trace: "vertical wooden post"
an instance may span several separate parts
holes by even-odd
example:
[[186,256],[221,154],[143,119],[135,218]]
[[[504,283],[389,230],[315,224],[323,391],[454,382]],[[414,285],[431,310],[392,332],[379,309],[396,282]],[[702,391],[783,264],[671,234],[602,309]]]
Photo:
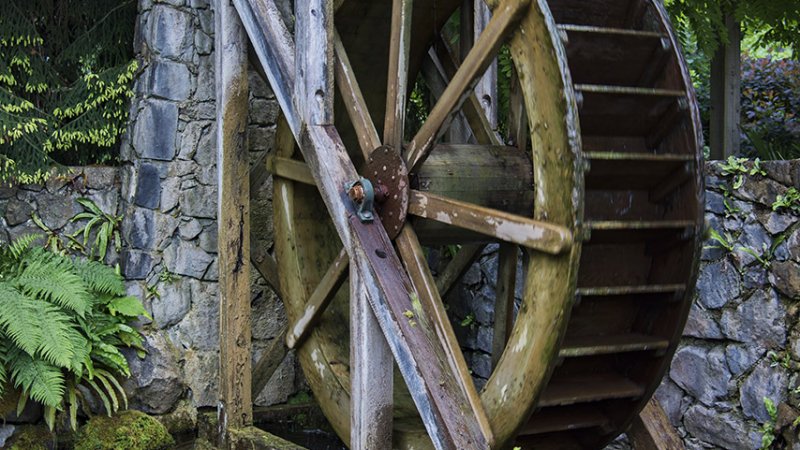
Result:
[[303,121],[308,125],[333,125],[334,76],[333,51],[333,2],[328,0],[295,0],[295,105]]
[[355,264],[350,264],[350,281],[351,299],[350,303],[351,337],[351,449],[356,450],[385,449],[391,448],[392,437],[393,391],[393,358],[385,338],[369,303],[366,289]]
[[711,118],[710,129],[711,159],[725,159],[729,156],[739,152],[741,144],[740,130],[741,78],[741,42],[742,38],[741,25],[731,14],[726,17],[729,44],[718,49],[712,61],[711,84]]
[[229,0],[217,0],[215,7],[216,104],[217,112],[218,228],[218,246],[220,321],[220,363],[218,408],[220,443],[226,449],[228,430],[245,427],[252,424],[250,302],[250,270],[249,173],[246,134],[248,115],[247,41],[243,27],[236,11]]

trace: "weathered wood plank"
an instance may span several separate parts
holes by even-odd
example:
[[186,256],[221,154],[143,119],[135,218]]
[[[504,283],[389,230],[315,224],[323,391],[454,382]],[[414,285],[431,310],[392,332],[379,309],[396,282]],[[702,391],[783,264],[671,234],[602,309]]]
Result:
[[637,417],[633,421],[628,433],[631,442],[634,449],[639,450],[661,450],[665,449],[674,450],[681,450],[685,448],[682,441],[657,400],[651,399]]
[[741,143],[740,133],[741,85],[741,45],[742,35],[740,22],[731,15],[726,17],[725,21],[728,37],[728,44],[719,48],[712,59],[711,82],[711,109],[710,132],[711,159],[722,160],[731,155],[739,154]]
[[277,264],[274,258],[269,254],[265,248],[257,244],[257,241],[251,231],[250,240],[251,244],[250,249],[250,259],[253,266],[264,279],[277,296],[282,298],[282,293],[280,289],[278,274]]
[[276,176],[309,185],[315,185],[315,182],[307,166],[303,163],[296,160],[275,155],[268,155],[265,162],[266,170]]
[[[475,95],[481,104],[486,117],[493,131],[497,128],[499,107],[498,102],[497,90],[498,74],[498,64],[496,58],[489,65],[481,78],[475,87]],[[473,22],[473,28],[474,36],[477,37],[485,30],[492,16],[490,9],[483,0],[472,0],[474,5]]]
[[[292,128],[307,164],[311,169],[318,187],[341,240],[351,257],[351,264],[356,266],[363,281],[370,305],[378,320],[435,447],[442,449],[459,448],[486,448],[488,444],[478,425],[477,420],[467,407],[468,403],[454,380],[456,376],[448,366],[438,363],[447,360],[438,341],[430,339],[420,327],[412,327],[403,313],[412,309],[412,286],[379,219],[370,224],[361,223],[355,213],[355,207],[342,188],[359,177],[335,128],[328,126],[311,126]],[[254,40],[265,43],[269,54],[287,55],[282,64],[294,68],[294,53],[279,49],[270,49],[271,46],[286,46],[285,41],[265,39],[265,30],[256,27],[247,27],[248,34],[257,34]],[[271,79],[282,75],[272,70],[268,76],[281,105],[290,103],[293,90],[275,89],[287,83]],[[239,0],[248,4],[268,5],[267,10],[274,7],[274,0]],[[250,22],[262,21],[269,28],[276,19],[262,16]],[[244,15],[263,12],[264,8],[247,8],[239,13]]]
[[278,335],[271,340],[270,344],[263,352],[260,358],[253,368],[251,396],[254,400],[264,388],[281,363],[284,359],[288,351],[285,342],[288,327],[284,325]]
[[477,77],[483,73],[494,58],[511,27],[526,10],[529,0],[504,1],[495,11],[492,19],[459,68],[442,96],[437,102],[423,125],[407,147],[407,158],[409,170],[413,172],[416,167],[423,162],[432,148],[433,144],[446,128],[460,107],[468,97],[477,82]]
[[310,125],[333,125],[334,78],[332,61],[333,51],[333,3],[327,0],[295,0],[295,61],[295,106],[301,117]]
[[309,298],[303,314],[296,322],[292,324],[286,337],[286,343],[289,349],[293,349],[300,345],[311,330],[336,294],[346,278],[347,271],[349,264],[347,252],[343,249],[331,265],[314,291]]
[[217,0],[215,7],[215,34],[217,129],[218,210],[218,249],[220,316],[220,366],[218,411],[221,443],[227,447],[227,433],[232,429],[242,428],[252,424],[250,298],[250,203],[248,150],[245,145],[248,114],[247,42],[243,27],[235,10],[227,0]]
[[393,406],[393,365],[392,354],[370,305],[367,291],[356,267],[350,269],[350,283],[351,297],[350,301],[351,341],[350,346],[351,388],[351,449],[358,450],[387,449],[392,448]]
[[386,110],[384,124],[384,144],[392,146],[399,151],[403,143],[404,122],[406,113],[405,104],[408,88],[409,57],[411,36],[411,27],[413,4],[413,0],[394,0],[392,8],[391,37],[390,42]]
[[505,348],[513,323],[513,313],[515,294],[517,264],[519,251],[516,245],[504,243],[500,245],[498,259],[497,283],[496,292],[492,347],[492,366],[496,367]]
[[494,210],[420,191],[412,190],[410,193],[409,214],[411,214],[494,237],[502,241],[513,243],[550,254],[559,254],[571,248],[573,238],[572,234],[567,228],[540,221],[530,219],[498,210]]

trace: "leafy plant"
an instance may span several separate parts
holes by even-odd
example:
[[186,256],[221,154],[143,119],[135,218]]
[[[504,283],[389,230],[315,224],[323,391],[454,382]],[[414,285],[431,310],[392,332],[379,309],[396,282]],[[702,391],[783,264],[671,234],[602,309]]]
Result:
[[[757,158],[751,162],[748,158],[742,158],[733,156],[729,156],[728,160],[720,165],[723,176],[733,176],[733,189],[739,189],[744,185],[744,176],[755,176],[757,175],[766,176],[766,172],[761,168],[760,159]],[[750,167],[747,166],[751,163]]]
[[765,407],[770,417],[768,421],[763,424],[761,429],[762,435],[762,444],[761,449],[765,450],[770,448],[776,438],[775,431],[775,426],[777,422],[777,409],[774,403],[771,399],[764,397],[763,400]]
[[469,313],[459,324],[463,327],[472,327],[476,324],[476,319],[474,313]]
[[772,205],[773,212],[785,209],[796,213],[800,213],[800,191],[793,187],[787,190],[785,194],[778,195],[775,202]]
[[29,236],[19,239],[0,249],[0,396],[11,386],[22,391],[17,409],[22,410],[29,398],[44,404],[45,422],[53,429],[56,411],[67,410],[74,429],[82,395],[77,388],[82,385],[94,392],[103,403],[108,414],[120,409],[120,401],[127,408],[127,398],[116,377],[130,377],[130,369],[119,348],[132,347],[144,356],[141,334],[128,324],[142,315],[148,315],[139,300],[126,295],[123,279],[112,269],[98,262],[77,260],[32,245],[36,237]]
[[[121,240],[119,231],[119,227],[122,220],[122,216],[116,216],[103,212],[94,202],[87,198],[80,198],[76,201],[84,207],[84,212],[78,214],[71,219],[71,223],[81,220],[89,220],[84,226],[69,237],[76,241],[78,237],[82,236],[82,244],[85,254],[91,258],[96,257],[98,261],[103,261],[107,253],[108,245],[113,242],[115,250],[119,252],[121,248]],[[96,227],[97,231],[93,246],[88,245],[91,234]]]
[[714,229],[710,227],[709,231],[709,238],[716,242],[718,245],[708,247],[711,248],[721,248],[726,250],[729,252],[734,252],[734,246],[731,242],[735,239],[730,235],[731,234],[726,232],[724,236]]

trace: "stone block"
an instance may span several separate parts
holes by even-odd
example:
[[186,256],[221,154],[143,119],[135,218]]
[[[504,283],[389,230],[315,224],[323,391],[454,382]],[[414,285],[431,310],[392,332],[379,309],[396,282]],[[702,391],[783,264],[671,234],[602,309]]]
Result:
[[147,163],[142,163],[139,169],[137,180],[136,190],[134,198],[134,204],[141,207],[154,209],[158,207],[161,195],[161,178],[159,170],[157,166]]
[[762,360],[742,384],[739,391],[742,410],[745,416],[756,419],[760,423],[764,423],[771,419],[764,404],[764,398],[769,398],[777,405],[786,400],[789,378],[787,371],[780,365],[772,365],[769,360]]
[[217,212],[217,190],[216,186],[197,186],[182,192],[180,202],[183,215],[199,218],[207,218],[211,219],[216,218]]
[[139,358],[134,351],[127,349],[123,350],[130,367],[132,376],[124,382],[124,387],[128,394],[131,407],[150,414],[162,414],[171,410],[184,393],[185,389],[180,368],[178,364],[180,357],[177,351],[167,337],[159,332],[146,329],[143,333],[145,337],[144,346],[147,353],[146,358]]
[[23,223],[31,219],[31,214],[33,209],[29,203],[11,198],[6,205],[4,216],[7,224],[12,227]]
[[190,309],[191,305],[191,291],[188,284],[184,279],[179,278],[170,282],[163,281],[158,284],[158,295],[153,298],[151,302],[151,306],[153,319],[157,328],[162,329],[170,327],[181,321],[186,315]]
[[128,249],[124,249],[120,257],[120,264],[123,277],[128,280],[144,280],[150,272],[154,264],[153,259],[150,253],[144,251]]
[[726,357],[729,368],[734,378],[750,370],[761,357],[765,354],[766,350],[761,347],[751,345],[731,344],[726,347]]
[[706,265],[702,267],[697,283],[698,301],[705,307],[709,309],[717,309],[723,307],[730,301],[737,298],[741,292],[739,274],[735,267],[726,259]]
[[186,382],[188,386],[192,403],[195,408],[206,407],[216,407],[218,402],[219,355],[217,350],[202,351],[188,350],[185,355],[185,364]]
[[684,336],[694,337],[704,339],[722,339],[723,335],[713,315],[708,311],[699,307],[697,303],[693,303],[684,331]]
[[149,88],[151,94],[155,96],[174,101],[184,101],[189,97],[191,86],[191,74],[188,68],[185,64],[168,61],[163,61],[155,60],[150,67]]
[[780,292],[790,298],[795,300],[800,299],[800,264],[790,261],[778,262],[772,265],[772,273],[770,276],[770,282]]
[[786,342],[786,309],[772,289],[759,290],[754,293],[734,310],[724,310],[720,324],[726,337],[736,341],[758,345],[763,348],[773,348],[778,347],[783,348]]
[[123,232],[129,245],[134,249],[147,250],[152,249],[155,241],[155,226],[154,211],[146,208],[134,208],[133,212],[128,219],[123,222]]
[[169,271],[175,274],[187,276],[198,279],[203,277],[214,258],[196,245],[194,243],[181,240],[175,240],[163,251],[163,260],[165,265]]
[[676,352],[670,371],[670,378],[680,387],[704,404],[709,405],[726,396],[728,392],[728,382],[732,379],[725,360],[724,350],[720,348],[709,350],[700,347],[686,346]]
[[695,437],[711,445],[731,450],[752,450],[760,447],[761,438],[756,429],[734,413],[722,413],[701,405],[695,405],[688,409],[684,419],[684,423],[688,432]]
[[191,60],[192,52],[193,34],[191,30],[192,20],[189,14],[167,5],[154,5],[149,18],[150,24],[150,32],[148,39],[151,49],[164,58],[187,61]]
[[133,144],[136,151],[142,157],[156,160],[171,161],[176,155],[176,142],[178,119],[178,109],[175,103],[162,100],[152,99],[144,102],[144,106],[135,123],[133,134]]
[[204,282],[196,280],[188,280],[191,291],[192,304],[189,311],[184,318],[175,328],[175,334],[184,348],[199,350],[216,350],[219,346],[219,319],[218,288],[217,283]]

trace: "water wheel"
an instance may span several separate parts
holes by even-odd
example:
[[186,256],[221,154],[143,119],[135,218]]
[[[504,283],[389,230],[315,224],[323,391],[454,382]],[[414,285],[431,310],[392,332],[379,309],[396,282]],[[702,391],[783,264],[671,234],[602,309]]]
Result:
[[[335,1],[337,85],[336,127],[357,169],[368,181],[349,186],[351,196],[363,205],[375,195],[376,213],[394,242],[416,290],[436,302],[431,308],[443,315],[446,294],[487,244],[500,243],[495,307],[494,364],[492,374],[478,395],[497,448],[600,448],[626,429],[658,385],[678,343],[691,301],[703,223],[702,147],[696,102],[685,63],[661,3],[654,0],[613,0],[487,1],[495,16],[471,48],[446,30],[464,2],[457,0],[416,0],[411,11],[402,11],[403,2],[364,0]],[[349,308],[345,251],[287,124],[278,128],[276,150],[268,165],[273,173],[276,259],[290,327],[289,343],[296,351],[311,389],[334,428],[346,443],[350,436]],[[514,65],[508,86],[508,112],[501,130],[492,129],[482,112],[480,100],[469,95],[476,78],[500,51],[510,54]],[[402,380],[395,383],[394,447],[423,448],[431,444]],[[423,75],[434,108],[422,101],[421,126],[405,120],[408,92]],[[449,262],[432,273],[424,254],[446,244],[458,250]],[[469,124],[462,140],[443,137],[451,120]],[[456,372],[472,387],[461,356]],[[458,347],[449,329],[449,345]],[[393,58],[407,50],[407,60]],[[514,290],[522,293],[515,307]]]

